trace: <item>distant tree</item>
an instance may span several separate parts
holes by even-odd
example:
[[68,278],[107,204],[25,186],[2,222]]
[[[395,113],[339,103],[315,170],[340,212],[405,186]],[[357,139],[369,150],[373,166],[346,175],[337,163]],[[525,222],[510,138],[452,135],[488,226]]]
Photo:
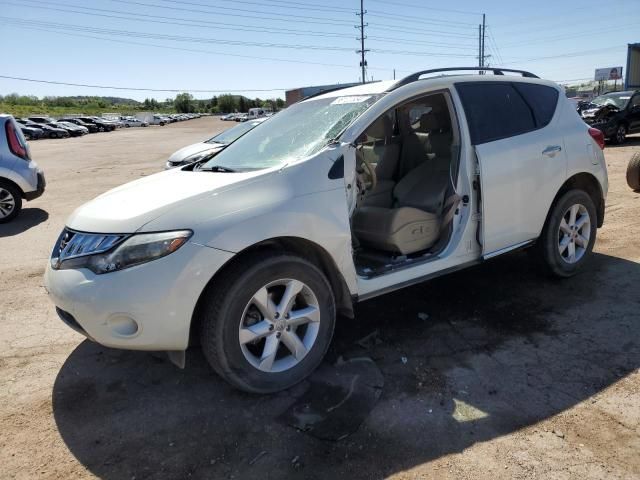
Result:
[[193,97],[190,93],[182,93],[177,95],[173,101],[174,107],[178,113],[189,113],[195,111]]
[[280,109],[285,107],[285,103],[283,99],[279,98],[277,98],[276,101],[276,105],[277,109]]
[[230,113],[236,111],[237,107],[236,99],[233,95],[227,94],[223,94],[225,95],[220,95],[217,99],[217,104],[219,112]]
[[238,108],[240,111],[241,112],[246,112],[248,109],[247,103],[247,99],[243,96],[240,96],[238,104]]

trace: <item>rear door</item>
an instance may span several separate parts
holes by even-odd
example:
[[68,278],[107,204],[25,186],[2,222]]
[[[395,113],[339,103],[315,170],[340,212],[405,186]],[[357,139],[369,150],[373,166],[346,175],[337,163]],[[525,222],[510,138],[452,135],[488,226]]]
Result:
[[456,85],[466,116],[472,143],[475,149],[479,165],[482,213],[482,232],[483,256],[487,258],[516,247],[539,236],[552,200],[566,177],[566,159],[561,131],[556,126],[559,91],[549,86],[521,82],[497,81],[493,82],[465,82]]
[[633,95],[630,101],[629,107],[629,116],[628,114],[629,122],[629,132],[634,133],[640,131],[640,93]]

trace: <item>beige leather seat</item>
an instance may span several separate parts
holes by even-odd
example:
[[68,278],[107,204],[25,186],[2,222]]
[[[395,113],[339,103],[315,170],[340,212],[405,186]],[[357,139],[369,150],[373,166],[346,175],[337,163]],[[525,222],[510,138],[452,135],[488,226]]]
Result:
[[[392,189],[386,198],[390,199],[385,204],[382,195],[374,196],[375,204],[368,197],[364,205],[357,210],[353,218],[352,227],[356,237],[362,245],[402,254],[409,254],[428,249],[435,244],[440,235],[445,196],[450,183],[449,176],[452,137],[446,128],[440,128],[443,124],[438,121],[438,128],[434,128],[430,136],[431,146],[435,154],[435,158],[428,158],[421,143],[416,153],[424,157],[423,161],[409,171]],[[407,151],[407,159],[411,157]]]

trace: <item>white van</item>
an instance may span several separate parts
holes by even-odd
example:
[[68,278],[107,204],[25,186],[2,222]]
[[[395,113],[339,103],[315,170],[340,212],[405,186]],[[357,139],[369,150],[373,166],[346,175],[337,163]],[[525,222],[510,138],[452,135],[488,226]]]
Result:
[[331,342],[336,318],[354,317],[354,303],[464,268],[517,249],[529,248],[552,275],[568,278],[581,270],[591,255],[598,227],[602,226],[608,183],[602,132],[583,123],[559,86],[527,72],[492,68],[493,75],[441,75],[445,72],[475,68],[425,70],[400,80],[378,82],[320,94],[293,105],[236,140],[211,159],[149,176],[105,193],[73,212],[56,243],[45,276],[45,284],[63,322],[97,342],[115,348],[170,351],[172,360],[183,366],[189,340],[197,337],[212,368],[237,388],[253,392],[275,392],[301,381],[319,365]]
[[266,115],[266,111],[262,108],[250,108],[248,112],[248,120],[251,120],[257,118],[262,117]]

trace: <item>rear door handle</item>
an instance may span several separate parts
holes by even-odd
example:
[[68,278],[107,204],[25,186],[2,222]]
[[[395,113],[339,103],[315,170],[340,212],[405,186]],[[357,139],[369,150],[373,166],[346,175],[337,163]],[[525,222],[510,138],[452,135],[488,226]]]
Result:
[[542,154],[546,156],[553,157],[562,150],[561,146],[557,145],[552,145],[554,146],[548,146],[543,150]]

